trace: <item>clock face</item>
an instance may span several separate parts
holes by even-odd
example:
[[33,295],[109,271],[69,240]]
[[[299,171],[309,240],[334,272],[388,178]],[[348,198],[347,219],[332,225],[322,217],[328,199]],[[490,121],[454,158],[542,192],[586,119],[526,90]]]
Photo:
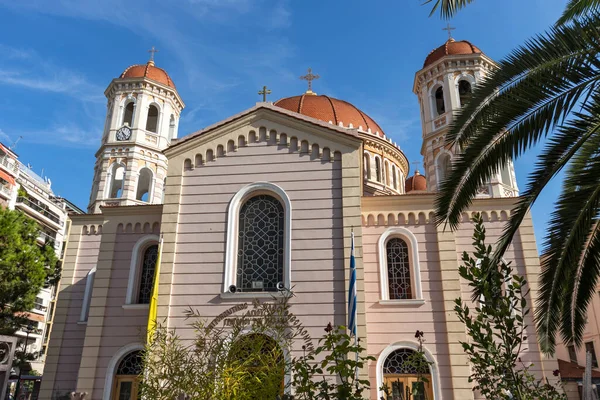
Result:
[[122,126],[116,133],[116,139],[119,141],[129,140],[129,139],[131,136],[131,130],[129,127],[125,126]]

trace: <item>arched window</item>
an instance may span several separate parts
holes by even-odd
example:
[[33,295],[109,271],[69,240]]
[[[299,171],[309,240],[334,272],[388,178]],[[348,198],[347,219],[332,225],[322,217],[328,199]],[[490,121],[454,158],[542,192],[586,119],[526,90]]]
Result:
[[138,398],[140,376],[143,372],[142,363],[143,361],[142,352],[138,350],[126,354],[121,360],[115,372],[114,382],[115,382],[112,398],[114,400],[137,400]]
[[437,168],[438,188],[444,180],[448,177],[451,170],[451,158],[449,154],[444,152],[438,156],[437,161]]
[[388,283],[389,297],[391,300],[412,299],[413,295],[408,245],[403,239],[395,237],[388,240],[386,247],[387,263]]
[[398,185],[397,173],[395,165],[392,165],[392,169],[393,183],[393,187],[396,191],[398,187]]
[[512,187],[513,185],[511,177],[510,169],[509,168],[509,164],[507,163],[501,170],[501,180],[503,184]]
[[174,139],[176,135],[175,132],[176,127],[176,123],[175,118],[173,114],[171,114],[169,124],[169,137],[170,139]]
[[379,157],[376,157],[375,160],[376,175],[376,179],[378,182],[382,182],[382,181],[381,161]]
[[378,243],[379,251],[380,276],[381,290],[381,304],[390,304],[401,303],[419,305],[424,303],[421,286],[419,262],[418,247],[417,239],[411,231],[402,227],[393,227],[386,230],[381,236]]
[[152,293],[152,289],[154,280],[154,275],[158,254],[158,245],[150,245],[144,252],[139,277],[139,284],[137,298],[137,304],[149,304]]
[[147,202],[151,202],[151,197],[150,199],[153,178],[153,174],[151,170],[147,168],[142,168],[139,173],[137,190],[136,193],[136,199],[142,201]]
[[240,209],[238,239],[238,260],[236,285],[238,290],[243,292],[262,291],[276,291],[278,283],[283,281],[284,231],[284,209],[280,201],[270,195],[258,195],[247,200]]
[[417,365],[420,363],[415,362],[416,351],[406,348],[400,348],[390,353],[386,358],[383,364],[383,386],[387,388],[387,392],[392,396],[388,399],[398,399],[427,400],[434,399],[433,392],[431,372],[429,367]]
[[157,132],[158,120],[158,108],[154,105],[150,105],[148,109],[148,112],[146,124],[146,130],[152,132],[156,133]]
[[366,180],[370,180],[371,178],[371,172],[370,161],[370,157],[368,153],[365,153],[364,156],[364,179]]
[[131,127],[133,126],[135,103],[131,100],[125,107],[123,118],[123,125],[127,125]]
[[125,166],[119,163],[114,163],[110,170],[109,177],[109,183],[110,181],[108,196],[110,198],[120,198],[122,195],[124,185],[125,175]]
[[384,184],[388,186],[390,185],[389,168],[389,164],[387,160],[384,160],[384,177],[385,179]]
[[444,114],[445,112],[445,108],[444,95],[443,86],[442,88],[441,86],[436,89],[435,94],[435,106],[436,112],[438,116]]
[[471,84],[469,81],[463,79],[458,82],[458,88],[460,103],[461,106],[464,106],[470,98],[472,93],[472,89]]
[[86,283],[80,318],[80,322],[84,322],[88,320],[90,306],[96,270],[96,266],[93,269],[89,271],[86,277]]
[[250,292],[252,297],[271,296],[268,292],[282,290],[282,286],[291,289],[291,218],[292,206],[286,192],[280,187],[268,182],[258,182],[246,186],[236,193],[229,204],[228,215],[225,275],[223,293]]

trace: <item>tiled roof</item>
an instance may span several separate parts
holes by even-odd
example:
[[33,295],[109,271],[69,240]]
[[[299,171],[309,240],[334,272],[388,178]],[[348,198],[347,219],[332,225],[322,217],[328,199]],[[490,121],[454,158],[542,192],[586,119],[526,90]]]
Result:
[[[582,379],[584,374],[585,368],[575,363],[558,359],[558,363],[560,375],[561,379]],[[592,378],[600,378],[600,371],[592,369]]]
[[142,77],[150,79],[168,86],[174,88],[175,88],[175,85],[166,71],[160,68],[156,67],[152,61],[150,61],[146,64],[141,65],[133,65],[127,68],[120,76],[120,78],[138,78]]
[[285,98],[279,100],[274,103],[275,106],[326,122],[330,122],[338,127],[340,123],[346,128],[352,123],[352,127],[366,131],[370,129],[371,133],[384,137],[384,132],[376,122],[366,114],[350,103],[323,95],[317,95],[305,93],[304,95]]
[[454,39],[450,39],[441,46],[435,49],[429,54],[425,60],[423,67],[427,67],[427,66],[432,64],[444,57],[449,55],[472,54],[480,54],[483,52],[471,43],[467,41],[455,41]]
[[420,174],[417,170],[413,176],[406,179],[405,184],[405,193],[408,193],[412,191],[427,191],[427,186],[426,177]]

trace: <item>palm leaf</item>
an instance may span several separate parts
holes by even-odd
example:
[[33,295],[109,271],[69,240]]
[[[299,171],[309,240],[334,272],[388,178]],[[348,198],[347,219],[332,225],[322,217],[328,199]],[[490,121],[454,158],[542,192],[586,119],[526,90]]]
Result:
[[565,9],[562,15],[557,22],[558,25],[562,25],[567,23],[575,19],[587,16],[591,12],[597,12],[600,8],[600,0],[570,0]]
[[422,4],[434,3],[431,11],[429,16],[431,17],[439,8],[440,14],[443,19],[448,19],[454,16],[460,10],[465,7],[476,0],[427,0]]

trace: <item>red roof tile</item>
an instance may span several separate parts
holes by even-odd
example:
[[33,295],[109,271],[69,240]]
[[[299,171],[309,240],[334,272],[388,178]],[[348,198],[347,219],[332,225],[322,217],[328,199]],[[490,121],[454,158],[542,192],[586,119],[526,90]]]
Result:
[[480,54],[483,52],[471,43],[467,41],[455,41],[454,39],[450,39],[441,46],[435,49],[429,54],[425,60],[423,67],[427,67],[427,66],[432,64],[444,57],[448,55],[467,54]]
[[120,78],[138,78],[142,77],[150,79],[168,86],[174,88],[175,88],[175,85],[165,70],[160,68],[156,67],[152,61],[150,61],[146,64],[142,65],[133,65],[127,68],[120,76]]

